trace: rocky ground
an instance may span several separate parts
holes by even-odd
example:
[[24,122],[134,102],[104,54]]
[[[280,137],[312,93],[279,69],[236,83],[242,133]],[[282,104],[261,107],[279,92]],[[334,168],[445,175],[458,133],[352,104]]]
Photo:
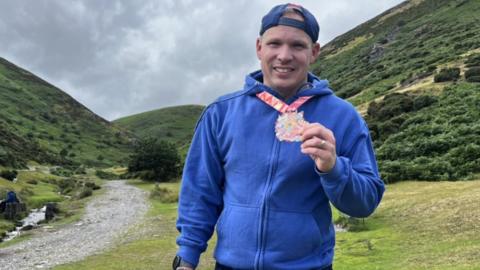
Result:
[[146,193],[135,187],[128,185],[123,181],[110,181],[104,186],[106,193],[95,198],[87,205],[85,214],[80,221],[70,225],[55,229],[46,226],[37,230],[32,238],[9,247],[0,249],[0,269],[46,269],[57,265],[79,260],[87,256],[92,255],[108,248],[121,239],[122,234],[130,227],[142,219],[148,208]]

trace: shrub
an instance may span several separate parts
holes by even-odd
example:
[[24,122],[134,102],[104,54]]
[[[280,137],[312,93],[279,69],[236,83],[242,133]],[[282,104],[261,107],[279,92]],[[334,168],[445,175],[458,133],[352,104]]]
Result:
[[410,112],[413,108],[413,101],[412,97],[407,94],[399,93],[394,93],[384,97],[383,101],[378,103],[374,102],[370,103],[369,107],[367,110],[368,117],[373,120],[379,121],[383,121],[399,115],[405,112]]
[[60,180],[57,181],[57,185],[61,194],[67,194],[73,191],[77,186],[77,180],[72,178],[68,178]]
[[50,173],[58,176],[69,177],[73,175],[74,173],[74,172],[66,168],[58,167],[56,168],[52,168],[50,169]]
[[131,159],[128,166],[129,173],[135,173],[142,172],[142,178],[146,180],[163,181],[167,181],[179,175],[180,173],[181,162],[180,157],[174,144],[164,141],[157,142],[157,140],[152,138],[148,138],[137,143],[134,150],[134,154],[130,157]]
[[417,111],[425,107],[427,107],[437,102],[438,99],[434,96],[426,95],[416,97],[413,101],[413,110],[416,111]]
[[475,82],[480,82],[480,76],[473,76],[471,77],[470,77],[466,80],[469,82],[473,82],[477,83]]
[[465,77],[467,80],[472,77],[480,76],[480,66],[475,66],[477,67],[473,67],[469,69],[465,72]]
[[458,68],[445,68],[447,69],[442,69],[439,73],[434,76],[434,82],[439,83],[437,82],[455,81],[459,79],[460,75],[460,69]]
[[86,182],[85,185],[85,187],[90,188],[93,190],[97,190],[102,188],[101,187],[95,183],[93,182]]
[[432,65],[428,66],[426,71],[428,72],[432,72],[436,71],[437,67],[435,65]]
[[80,199],[91,196],[93,193],[93,192],[92,188],[87,187],[83,187],[83,189],[82,187],[78,193],[77,192],[76,198],[79,199]]
[[102,179],[109,180],[114,180],[120,178],[116,174],[108,172],[101,170],[96,170],[95,173],[96,176]]
[[76,174],[86,174],[86,170],[85,166],[80,166],[78,167],[74,170],[75,175]]
[[0,172],[0,177],[2,177],[10,181],[13,181],[17,176],[18,172],[15,170],[4,170]]
[[154,188],[150,193],[150,198],[157,200],[158,200],[163,203],[174,203],[178,202],[178,194],[175,193],[168,189],[163,187],[159,187],[157,183]]

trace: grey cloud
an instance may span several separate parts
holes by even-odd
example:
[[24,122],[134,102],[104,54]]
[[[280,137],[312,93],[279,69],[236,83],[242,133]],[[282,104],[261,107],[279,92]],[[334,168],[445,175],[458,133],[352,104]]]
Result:
[[[31,71],[64,90],[98,114],[110,120],[118,117],[169,106],[184,104],[208,104],[220,95],[239,89],[242,85],[245,74],[259,68],[255,53],[255,43],[261,18],[278,1],[166,0],[103,1],[93,0],[76,1],[46,0],[31,1],[30,0],[0,1],[0,55]],[[321,25],[320,39],[323,43],[400,2],[396,0],[374,1],[330,1],[306,0],[299,2],[317,15]]]

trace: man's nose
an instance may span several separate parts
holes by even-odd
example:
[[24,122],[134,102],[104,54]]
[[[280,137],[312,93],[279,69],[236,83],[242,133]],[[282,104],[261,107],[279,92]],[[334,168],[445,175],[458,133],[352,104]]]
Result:
[[282,46],[279,49],[277,57],[281,62],[284,62],[292,60],[293,56],[291,48],[288,46]]

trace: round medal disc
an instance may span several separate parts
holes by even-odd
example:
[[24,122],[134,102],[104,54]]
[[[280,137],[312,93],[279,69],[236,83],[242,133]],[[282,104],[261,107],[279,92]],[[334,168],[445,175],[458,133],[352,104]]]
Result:
[[301,141],[301,132],[304,126],[309,123],[303,118],[303,112],[287,112],[282,114],[278,117],[276,122],[275,129],[276,137],[281,141],[288,141],[292,142],[297,141],[295,142]]

